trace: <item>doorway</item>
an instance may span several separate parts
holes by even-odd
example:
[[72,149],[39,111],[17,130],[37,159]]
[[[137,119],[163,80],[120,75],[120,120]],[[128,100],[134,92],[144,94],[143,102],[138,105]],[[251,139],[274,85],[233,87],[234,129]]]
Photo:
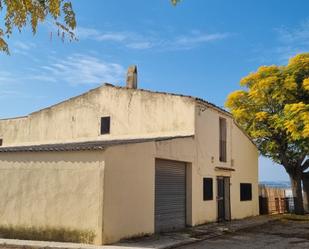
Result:
[[217,177],[217,205],[218,221],[221,222],[226,221],[230,221],[231,219],[230,200],[230,177]]

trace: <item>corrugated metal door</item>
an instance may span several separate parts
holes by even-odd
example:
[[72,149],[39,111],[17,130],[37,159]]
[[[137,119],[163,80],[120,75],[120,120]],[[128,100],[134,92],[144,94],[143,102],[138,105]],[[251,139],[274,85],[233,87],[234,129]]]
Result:
[[171,161],[165,160],[156,160],[155,177],[155,232],[163,232],[178,229],[184,228],[186,225],[186,164],[182,162]]

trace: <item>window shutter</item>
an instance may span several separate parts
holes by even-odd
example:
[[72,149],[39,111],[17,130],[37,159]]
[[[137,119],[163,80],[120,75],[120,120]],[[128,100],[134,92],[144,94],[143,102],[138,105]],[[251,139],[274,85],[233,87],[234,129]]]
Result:
[[219,154],[219,160],[222,162],[226,162],[227,160],[227,130],[226,119],[222,118],[220,118],[219,121],[219,127],[220,133],[219,140],[220,138],[219,145],[220,143]]
[[240,183],[240,200],[243,201],[248,201],[252,200],[252,184],[248,183]]
[[107,117],[102,117],[101,120],[101,135],[105,134],[109,134],[110,132],[110,118],[109,116]]
[[211,178],[203,178],[203,199],[204,201],[209,200],[213,200],[213,179]]

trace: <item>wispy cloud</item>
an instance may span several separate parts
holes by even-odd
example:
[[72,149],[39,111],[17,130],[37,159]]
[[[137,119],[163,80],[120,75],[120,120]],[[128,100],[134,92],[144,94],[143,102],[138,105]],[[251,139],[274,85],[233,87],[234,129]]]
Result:
[[29,42],[15,41],[13,44],[13,51],[12,49],[13,54],[29,55],[31,50],[35,48],[37,46],[33,43]]
[[20,97],[20,92],[11,90],[0,90],[0,99],[10,97],[10,98],[13,97]]
[[147,49],[149,49],[153,47],[155,45],[152,42],[148,41],[144,41],[139,42],[133,42],[126,45],[127,48],[136,49],[142,50]]
[[[19,90],[20,84],[23,80],[23,76],[6,71],[4,71],[0,70],[0,99],[11,98],[9,99],[18,98],[28,98],[32,97],[28,95]],[[39,96],[34,96],[37,97]]]
[[5,71],[0,70],[0,86],[6,85],[16,82],[16,78],[12,73]]
[[125,73],[124,67],[118,63],[108,62],[92,55],[84,54],[73,54],[66,57],[51,57],[37,66],[26,69],[22,73],[18,72],[12,72],[0,70],[0,92],[3,97],[4,93],[6,89],[5,95],[12,94],[13,90],[8,89],[14,89],[14,93],[18,84],[23,84],[26,82],[34,82],[65,83],[71,85],[80,85],[84,84],[92,85],[106,82],[113,83],[119,83],[124,79]]
[[193,48],[197,46],[202,44],[220,40],[222,40],[230,36],[230,34],[228,33],[205,33],[197,31],[195,31],[188,35],[181,36],[176,38],[172,43],[173,44],[178,47],[181,48],[187,48],[185,49]]
[[274,34],[277,39],[277,44],[271,47],[267,47],[263,46],[254,49],[255,58],[253,59],[263,63],[275,63],[286,64],[289,58],[294,56],[299,53],[308,52],[309,50],[309,18],[295,28],[280,27],[274,30],[275,34]]
[[221,40],[225,39],[231,35],[228,33],[210,33],[199,31],[191,31],[185,34],[178,36],[180,35],[167,34],[167,37],[162,37],[162,35],[156,32],[149,32],[144,34],[133,32],[109,32],[101,31],[96,29],[92,29],[80,27],[77,31],[77,35],[82,41],[83,39],[94,40],[100,42],[112,42],[123,46],[127,48],[134,49],[143,50],[147,49],[172,50],[192,49],[203,44],[207,43]]
[[93,56],[81,54],[74,54],[67,57],[60,59],[55,58],[51,61],[42,66],[38,69],[36,73],[34,72],[26,77],[28,79],[40,81],[55,82],[63,82],[71,85],[90,84],[96,84],[105,82],[109,82],[113,83],[121,81],[124,78],[125,72],[124,68],[120,64],[107,62]]
[[281,44],[276,48],[276,54],[277,52],[280,56],[282,60],[286,60],[292,56],[293,56],[298,53],[304,52],[308,52],[309,50],[309,19],[305,20],[307,21],[302,22],[299,26],[294,29],[289,29],[285,27],[282,27],[276,30],[276,31],[278,35],[278,39]]
[[88,28],[79,27],[77,31],[77,34],[78,38],[83,39],[91,39],[99,41],[108,41],[121,42],[125,40],[130,39],[131,34],[130,34],[126,32],[100,32],[99,30]]
[[277,29],[277,31],[279,35],[279,39],[282,43],[289,44],[295,44],[308,46],[309,44],[309,19],[300,24],[299,27],[298,27],[294,29],[289,29],[285,27],[280,27],[282,28]]

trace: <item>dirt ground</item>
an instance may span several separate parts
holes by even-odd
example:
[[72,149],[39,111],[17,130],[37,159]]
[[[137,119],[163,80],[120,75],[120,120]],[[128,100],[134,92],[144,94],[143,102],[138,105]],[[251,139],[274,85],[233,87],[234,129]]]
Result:
[[260,226],[248,229],[245,229],[234,233],[230,233],[223,236],[203,241],[193,244],[177,248],[179,249],[247,249],[272,249],[276,248],[285,249],[296,249],[309,248],[309,221],[276,220]]
[[[167,245],[165,240],[174,242],[170,245],[175,245],[175,236],[178,235],[176,242],[182,242],[192,236],[197,239],[201,239],[201,241],[179,247],[177,249],[277,249],[300,249],[304,248],[309,249],[309,216],[307,220],[303,217],[296,221],[294,216],[284,216],[271,219],[262,216],[239,221],[234,221],[228,224],[210,224],[189,230],[185,233],[175,233],[167,235],[159,240],[155,236],[154,238],[150,237],[139,242],[132,242],[128,244],[120,244],[120,247],[112,247],[113,248],[130,248],[134,249],[143,248],[157,248],[163,245]],[[22,245],[20,246],[0,246],[0,249],[31,249],[34,247]],[[266,219],[267,221],[258,225],[259,221],[262,221]],[[38,247],[42,249],[47,249],[46,244],[45,246]],[[52,249],[52,245],[48,245],[48,248]],[[102,249],[110,247],[103,246]],[[223,232],[218,233],[219,230]],[[62,248],[66,248],[64,245]]]

